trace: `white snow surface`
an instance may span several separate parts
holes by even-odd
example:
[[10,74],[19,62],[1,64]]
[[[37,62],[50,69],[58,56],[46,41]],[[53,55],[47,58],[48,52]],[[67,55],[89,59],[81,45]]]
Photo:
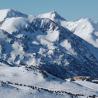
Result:
[[26,15],[15,10],[11,9],[1,9],[0,12],[0,22],[3,22],[5,19],[13,17],[17,17],[21,16],[22,17],[26,17]]
[[82,38],[91,44],[98,48],[98,42],[97,35],[98,31],[97,27],[98,29],[98,24],[93,21],[93,20],[87,18],[83,18],[77,21],[67,22],[62,22],[62,26],[66,27],[67,28],[73,32],[73,33]]
[[14,17],[12,18],[5,19],[7,20],[2,24],[1,29],[3,29],[5,31],[10,33],[11,34],[14,32],[16,32],[20,30],[21,29],[25,28],[28,24],[27,20],[26,19],[21,17],[17,17],[17,18]]
[[[27,85],[36,86],[40,88],[43,88],[48,89],[54,91],[62,91],[60,90],[64,91],[69,92],[73,94],[82,94],[86,95],[82,98],[85,98],[85,96],[94,95],[98,95],[97,90],[97,85],[93,83],[89,83],[85,82],[86,81],[77,82],[77,80],[74,84],[74,82],[67,82],[58,78],[55,77],[47,73],[47,75],[45,76],[37,69],[36,68],[33,70],[26,70],[24,66],[22,67],[9,67],[5,65],[1,64],[0,69],[0,81],[7,82],[7,81],[11,81],[13,83],[18,83]],[[32,98],[28,96],[35,96],[35,91],[37,94],[36,96],[43,96],[43,98],[47,98],[44,96],[46,96],[50,98],[50,95],[53,98],[54,95],[53,94],[49,94],[49,95],[43,91],[44,92],[38,92],[33,90],[33,92],[30,88],[26,87],[23,87],[12,85],[12,87],[8,86],[3,86],[5,87],[0,86],[0,95],[4,97],[3,98],[8,95],[9,96],[7,98],[13,94],[14,96],[14,93],[17,97],[15,98]],[[59,97],[61,98],[65,97],[63,96]],[[8,94],[7,91],[11,93]],[[57,98],[60,96],[58,95],[57,95]],[[17,89],[15,88],[19,88],[19,90]],[[19,97],[19,95],[20,96],[21,93],[21,97]],[[71,97],[67,97],[65,98],[69,98]],[[35,97],[38,98],[40,97]],[[4,93],[5,91],[5,95]],[[67,95],[66,93],[65,95]],[[87,85],[88,84],[88,87]],[[44,95],[45,94],[47,95]]]

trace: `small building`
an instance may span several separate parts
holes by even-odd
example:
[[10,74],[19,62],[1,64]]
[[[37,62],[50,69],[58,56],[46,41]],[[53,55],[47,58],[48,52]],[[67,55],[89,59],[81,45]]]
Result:
[[85,81],[91,81],[91,78],[88,76],[76,76],[72,78],[72,81],[80,80]]

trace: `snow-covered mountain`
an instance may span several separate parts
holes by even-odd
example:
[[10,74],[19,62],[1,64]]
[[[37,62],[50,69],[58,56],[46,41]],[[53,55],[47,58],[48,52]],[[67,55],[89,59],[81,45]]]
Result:
[[[61,78],[67,78],[71,76],[84,75],[93,77],[97,77],[98,75],[98,61],[94,55],[93,55],[88,47],[89,46],[94,47],[82,39],[72,33],[72,32],[58,24],[48,18],[40,18],[36,17],[31,18],[19,16],[20,17],[14,17],[12,16],[11,18],[7,18],[2,24],[0,28],[1,30],[0,32],[1,36],[0,40],[1,46],[0,45],[1,49],[0,48],[1,54],[0,59],[5,61],[12,65],[13,66],[25,65],[26,66],[37,66],[44,70],[45,70],[50,73]],[[53,14],[57,15],[56,12]],[[10,12],[10,16],[11,14],[13,12]],[[93,68],[94,70],[92,71],[91,69]]]
[[[59,18],[53,19],[55,18],[51,16],[53,16],[53,12],[51,15],[51,12],[45,14],[39,15],[41,19],[42,17],[45,18],[47,17],[52,20],[58,24],[66,28],[76,35],[88,42],[90,44],[94,46],[93,48],[89,46],[89,48],[95,57],[98,59],[98,53],[97,55],[98,51],[98,22],[93,21],[92,19],[86,18],[82,18],[76,21],[69,21]],[[59,14],[55,14],[57,12],[54,12],[54,16],[56,15],[60,17],[60,15]],[[58,20],[60,21],[57,21]]]
[[[74,21],[68,21],[61,17],[57,12],[53,11],[51,12],[39,15],[38,17],[43,18],[48,18],[59,24],[64,27],[69,29],[70,31],[75,32],[73,33],[85,40],[93,45],[98,48],[98,44],[97,37],[98,33],[97,35],[98,29],[98,22],[93,21],[92,19],[86,18],[81,18],[80,20]],[[59,22],[57,21],[55,20],[59,20]]]
[[[1,84],[0,89],[4,89],[4,91],[7,93],[5,90],[6,89],[16,91],[13,93],[17,94],[20,90],[22,93],[22,95],[16,95],[20,98],[24,98],[24,96],[31,96],[29,97],[25,97],[26,98],[32,98],[32,96],[36,96],[36,98],[40,97],[36,95],[40,95],[43,98],[46,98],[44,93],[47,93],[48,98],[54,98],[52,97],[56,94],[52,92],[56,92],[57,96],[57,98],[64,98],[65,96],[69,96],[65,98],[72,98],[72,96],[78,97],[74,94],[83,94],[83,96],[82,97],[90,95],[97,95],[97,89],[96,91],[91,88],[86,87],[81,85],[76,82],[67,83],[64,79],[69,78],[75,76],[89,76],[94,78],[98,78],[98,59],[97,55],[98,55],[96,51],[98,51],[97,47],[95,44],[97,45],[97,41],[93,42],[95,40],[90,39],[89,34],[93,35],[93,30],[90,25],[90,24],[84,21],[84,23],[78,22],[80,23],[74,23],[68,22],[63,18],[55,11],[54,11],[36,16],[27,15],[17,11],[9,9],[4,9],[6,10],[0,10],[0,64],[0,74]],[[40,89],[34,89],[34,93],[30,93],[31,91],[31,87],[32,85],[37,87]],[[82,31],[79,33],[83,33],[83,36],[79,36],[76,32],[78,30]],[[85,32],[87,32],[89,36],[87,37],[89,40],[86,39],[86,37],[83,37]],[[18,84],[20,83],[21,86],[24,84],[26,86],[20,87]],[[2,83],[2,81],[5,85],[3,88]],[[83,27],[82,24],[87,25],[89,25]],[[96,27],[95,33],[97,30],[97,26],[93,25]],[[0,94],[4,93],[4,92],[0,92]],[[24,94],[25,91],[27,95]],[[51,91],[53,95],[50,94]],[[77,28],[81,28],[82,29],[77,29]],[[92,34],[89,31],[91,30]],[[82,21],[84,20],[80,20],[78,21]],[[86,33],[85,36],[87,36]],[[41,89],[41,91],[38,90]],[[41,94],[42,91],[42,95],[39,94]],[[73,24],[72,26],[70,25]]]

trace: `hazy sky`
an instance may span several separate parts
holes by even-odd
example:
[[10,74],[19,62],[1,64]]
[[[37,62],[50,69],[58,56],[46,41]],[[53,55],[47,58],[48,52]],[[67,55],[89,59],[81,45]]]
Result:
[[96,20],[98,20],[98,0],[0,0],[0,9],[10,8],[15,9],[21,11],[23,11],[25,13],[37,15],[38,14],[51,11],[54,10],[55,10],[65,18],[65,19],[70,20],[74,20],[78,19],[82,17],[87,17],[92,18]]

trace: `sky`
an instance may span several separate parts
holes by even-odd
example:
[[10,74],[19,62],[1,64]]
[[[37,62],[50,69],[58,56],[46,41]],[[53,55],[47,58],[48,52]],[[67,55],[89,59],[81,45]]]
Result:
[[36,15],[42,13],[43,13],[55,10],[62,16],[66,19],[69,20],[76,20],[83,17],[84,18],[86,17],[91,18],[97,21],[98,19],[98,0],[0,0],[0,9],[4,9],[9,8],[13,9],[29,14]]

